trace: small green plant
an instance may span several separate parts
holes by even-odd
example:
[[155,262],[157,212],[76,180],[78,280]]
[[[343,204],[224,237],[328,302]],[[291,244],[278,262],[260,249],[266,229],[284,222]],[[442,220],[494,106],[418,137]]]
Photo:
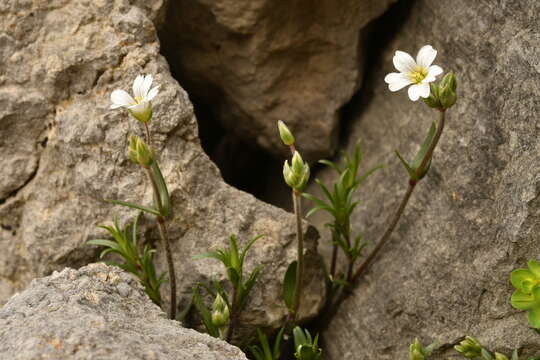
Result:
[[100,253],[100,259],[110,253],[117,254],[125,261],[121,263],[113,262],[106,263],[117,266],[135,275],[140,281],[144,287],[145,291],[152,301],[159,306],[161,305],[160,286],[165,280],[165,273],[157,276],[153,261],[153,255],[156,251],[147,244],[143,245],[142,254],[137,238],[137,229],[138,221],[141,215],[140,213],[134,220],[130,230],[128,225],[121,229],[116,218],[111,226],[99,226],[108,231],[114,240],[100,239],[88,240],[88,244],[107,247]]
[[511,282],[514,288],[516,289],[511,298],[511,304],[515,309],[524,310],[528,312],[528,322],[533,328],[540,329],[540,264],[534,260],[530,260],[528,263],[528,269],[516,269],[511,274]]
[[[361,254],[365,244],[362,240],[362,233],[353,234],[350,217],[360,201],[353,201],[356,191],[361,183],[381,167],[374,167],[361,176],[358,173],[363,156],[360,144],[357,143],[351,155],[343,153],[344,162],[341,166],[328,160],[321,160],[320,163],[324,164],[336,171],[338,178],[330,189],[318,179],[315,180],[326,198],[322,199],[304,192],[303,196],[312,201],[316,205],[308,212],[307,217],[318,211],[323,210],[332,216],[332,222],[325,225],[331,230],[333,247],[330,269],[327,279],[329,284],[329,300],[343,287],[351,282],[355,263]],[[339,254],[338,249],[347,257],[347,269],[345,274],[336,274],[336,266]]]
[[[226,249],[221,249],[196,256],[195,259],[210,258],[216,259],[224,265],[229,283],[232,290],[231,296],[218,281],[214,281],[211,287],[200,284],[194,288],[193,297],[194,304],[200,313],[203,322],[210,336],[219,337],[228,341],[232,339],[233,333],[238,324],[239,317],[246,304],[250,292],[254,285],[261,270],[260,266],[255,268],[246,278],[244,274],[243,266],[248,252],[252,245],[263,236],[258,236],[251,239],[245,247],[240,251],[238,246],[238,242],[235,236],[232,234],[229,238],[229,247]],[[209,294],[215,298],[211,312],[205,305],[200,294],[199,289],[201,286],[206,289]]]
[[292,262],[287,269],[284,280],[283,293],[284,300],[289,312],[289,323],[295,324],[297,320],[302,296],[304,261],[304,250],[302,220],[302,193],[310,177],[310,168],[307,162],[304,161],[295,146],[295,138],[283,121],[278,121],[278,129],[282,142],[289,147],[292,155],[291,165],[289,165],[289,160],[285,160],[283,168],[283,176],[286,183],[292,190],[293,205],[296,222],[297,248],[297,260]]
[[413,343],[410,345],[409,350],[409,360],[427,360],[437,345],[436,343],[433,343],[425,347],[420,343],[418,339],[415,339]]
[[321,359],[322,353],[322,349],[319,348],[318,343],[318,336],[317,334],[313,340],[309,331],[296,326],[293,330],[293,334],[295,347],[295,352],[294,356],[298,359],[303,360],[316,360]]
[[[150,130],[148,125],[152,119],[153,113],[152,101],[159,91],[159,86],[151,88],[153,80],[152,75],[138,75],[134,81],[133,86],[133,97],[122,89],[116,89],[111,94],[111,109],[124,108],[140,123],[144,126],[146,142],[136,135],[130,135],[128,142],[128,158],[134,163],[142,168],[146,174],[153,191],[153,206],[148,206],[117,200],[106,200],[111,203],[142,211],[155,217],[167,260],[170,291],[170,302],[169,315],[170,319],[176,319],[176,277],[166,222],[171,212],[170,196],[155,153],[151,147],[152,140]],[[109,246],[113,243],[96,242],[91,240],[89,244]],[[147,250],[147,261],[151,263],[153,250]]]
[[267,336],[262,332],[258,329],[257,330],[259,343],[248,347],[255,360],[279,360],[281,353],[281,343],[285,329],[283,326],[279,331],[274,340],[273,346],[271,347]]

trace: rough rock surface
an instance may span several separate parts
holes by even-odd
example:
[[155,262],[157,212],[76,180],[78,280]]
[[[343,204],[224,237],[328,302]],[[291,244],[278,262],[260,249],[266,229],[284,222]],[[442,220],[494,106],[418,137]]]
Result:
[[[54,0],[25,2],[8,0],[0,2],[0,153],[0,249],[0,302],[29,284],[30,280],[69,266],[78,267],[96,260],[99,248],[85,244],[87,240],[105,236],[95,225],[110,223],[117,213],[122,223],[136,213],[105,203],[102,199],[116,199],[150,204],[151,191],[142,172],[126,158],[127,136],[132,133],[142,134],[141,126],[124,111],[110,109],[110,93],[117,88],[130,89],[133,79],[140,73],[152,74],[161,88],[155,103],[155,117],[150,127],[153,134],[153,146],[161,155],[161,163],[174,203],[170,232],[182,306],[186,303],[193,284],[224,270],[213,260],[195,261],[191,258],[213,246],[225,246],[229,234],[237,234],[242,243],[259,234],[265,235],[252,249],[247,265],[247,271],[260,264],[269,270],[260,280],[246,314],[248,327],[276,327],[286,318],[286,310],[280,298],[281,279],[289,262],[295,258],[293,216],[226,185],[222,180],[218,170],[201,149],[197,133],[197,123],[187,94],[171,76],[166,62],[160,54],[155,25],[163,18],[163,2]],[[323,283],[314,275],[306,292],[305,315],[314,315],[320,306]],[[312,273],[320,271],[315,253],[316,235],[311,230],[307,236]],[[147,218],[141,226],[148,239],[158,240],[154,222]],[[158,265],[164,270],[164,257],[158,243]]]
[[251,143],[255,143],[272,153],[288,150],[282,146],[276,132],[276,120],[285,120],[294,131],[303,152],[310,160],[330,155],[336,149],[338,130],[338,111],[359,87],[362,79],[362,65],[366,54],[363,49],[366,25],[382,13],[395,0],[352,0],[340,1],[338,6],[333,0],[298,0],[290,2],[278,2],[271,0],[183,0],[171,2],[167,21],[162,35],[165,52],[181,78],[188,80],[186,86],[190,93],[200,99],[226,127]]
[[55,272],[50,276],[34,280],[27,290],[12,297],[0,311],[0,358],[18,360],[43,359],[159,359],[246,360],[245,355],[237,348],[225,342],[180,326],[178,322],[167,319],[165,314],[147,297],[137,279],[115,267],[98,264],[92,264],[77,270],[67,268],[60,272]]
[[359,108],[351,129],[349,150],[358,138],[363,139],[367,160],[366,167],[381,163],[388,165],[366,183],[359,197],[363,202],[354,220],[355,226],[363,230],[372,245],[383,232],[387,217],[394,211],[406,189],[406,173],[393,154],[394,148],[411,158],[437,113],[421,103],[410,102],[405,91],[391,94],[383,80],[386,73],[393,71],[392,56],[397,48],[414,54],[423,44],[430,44],[439,50],[435,63],[456,73],[459,81],[459,103],[449,111],[445,130],[435,155],[431,172],[418,187],[390,242],[351,298],[345,303],[324,334],[326,359],[406,359],[407,345],[417,336],[427,343],[433,339],[449,344],[465,334],[475,335],[488,347],[507,351],[515,346],[522,346],[531,354],[540,354],[538,335],[528,329],[525,313],[512,309],[509,302],[512,289],[509,280],[510,270],[525,266],[528,259],[540,259],[540,148],[538,115],[540,111],[540,38],[537,15],[540,11],[540,3],[536,1],[473,2],[458,0],[448,6],[447,2],[420,0],[415,2],[401,30],[389,44],[369,83],[374,96]]

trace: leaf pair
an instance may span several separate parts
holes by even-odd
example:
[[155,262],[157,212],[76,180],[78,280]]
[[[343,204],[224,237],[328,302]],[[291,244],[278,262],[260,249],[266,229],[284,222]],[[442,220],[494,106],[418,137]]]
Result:
[[321,358],[322,354],[322,350],[318,346],[318,333],[313,340],[311,335],[307,329],[305,330],[297,326],[293,330],[293,334],[296,352],[294,354],[297,359],[304,360],[317,360]]
[[135,209],[157,216],[165,218],[169,216],[171,211],[171,206],[169,193],[164,179],[157,161],[153,161],[150,169],[151,183],[157,194],[154,194],[154,206],[150,207],[128,202],[116,200],[107,200],[108,202],[119,205]]
[[152,301],[158,305],[161,305],[160,287],[165,280],[165,272],[157,277],[153,259],[154,250],[147,245],[144,246],[141,254],[137,238],[137,227],[141,212],[134,220],[130,230],[130,226],[126,225],[123,230],[119,226],[118,219],[114,219],[113,226],[98,226],[109,232],[114,240],[102,239],[89,240],[87,243],[91,245],[105,246],[106,248],[100,253],[100,259],[110,253],[114,253],[120,256],[124,261],[124,263],[108,262],[109,264],[117,266],[128,272],[133,274],[138,277],[145,289],[145,291]]
[[409,164],[401,155],[396,149],[395,153],[409,174],[409,178],[413,181],[418,181],[425,177],[429,170],[431,165],[432,158],[429,159],[426,166],[422,167],[422,162],[428,151],[433,141],[437,128],[435,122],[432,122],[430,129],[413,161]]
[[257,329],[259,344],[249,346],[250,351],[256,360],[280,360],[281,351],[281,343],[285,329],[283,326],[279,331],[271,348],[268,338],[264,333]]

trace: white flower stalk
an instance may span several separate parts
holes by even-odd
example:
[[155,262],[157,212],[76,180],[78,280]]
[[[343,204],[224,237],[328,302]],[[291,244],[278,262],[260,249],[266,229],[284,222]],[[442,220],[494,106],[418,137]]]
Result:
[[430,94],[430,87],[429,83],[435,81],[437,76],[443,72],[443,69],[439,66],[432,64],[438,52],[430,45],[425,45],[419,51],[415,61],[412,56],[405,52],[401,51],[396,51],[393,60],[394,66],[400,73],[391,73],[386,76],[384,80],[389,86],[389,90],[393,92],[397,91],[409,85],[408,93],[409,97],[413,102],[421,98],[428,98]]
[[122,107],[126,108],[135,118],[143,123],[149,122],[152,117],[152,99],[158,94],[159,86],[156,86],[151,89],[153,79],[151,75],[138,75],[134,81],[133,86],[133,91],[134,97],[122,89],[116,89],[111,94],[111,103],[112,101],[111,109],[114,109]]

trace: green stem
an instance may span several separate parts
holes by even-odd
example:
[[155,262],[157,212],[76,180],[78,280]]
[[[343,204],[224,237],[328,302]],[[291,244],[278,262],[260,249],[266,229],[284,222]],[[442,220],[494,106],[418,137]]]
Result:
[[231,340],[233,335],[234,329],[236,326],[239,311],[238,310],[238,300],[237,302],[238,287],[234,285],[233,292],[231,306],[230,320],[229,325],[227,329],[225,340],[228,342],[232,341]]
[[334,241],[333,243],[332,256],[331,261],[331,265],[330,272],[332,279],[334,279],[336,270],[337,259],[338,255],[338,247]]
[[158,215],[157,220],[161,238],[165,249],[166,257],[168,267],[170,290],[170,300],[171,302],[169,310],[169,318],[174,320],[176,317],[176,280],[174,264],[172,257],[172,253],[168,236],[165,220],[163,217],[159,216]]
[[299,191],[293,190],[292,192],[293,198],[294,210],[296,219],[297,227],[297,269],[296,273],[295,294],[294,298],[293,307],[294,320],[298,319],[298,312],[300,305],[300,301],[302,293],[303,269],[304,268],[303,253],[304,248],[303,243],[302,218],[301,199],[301,195]]
[[[379,241],[379,242],[375,248],[357,270],[352,279],[352,283],[356,282],[360,276],[369,266],[385,243],[387,242],[396,226],[416,186],[417,182],[413,180],[410,180],[408,189],[403,198],[387,229]],[[445,111],[444,109],[440,111],[439,125],[438,123],[437,131],[432,141],[428,150],[424,156],[420,165],[417,169],[417,173],[424,173],[424,169],[428,165],[434,151],[438,143],[445,125]]]

